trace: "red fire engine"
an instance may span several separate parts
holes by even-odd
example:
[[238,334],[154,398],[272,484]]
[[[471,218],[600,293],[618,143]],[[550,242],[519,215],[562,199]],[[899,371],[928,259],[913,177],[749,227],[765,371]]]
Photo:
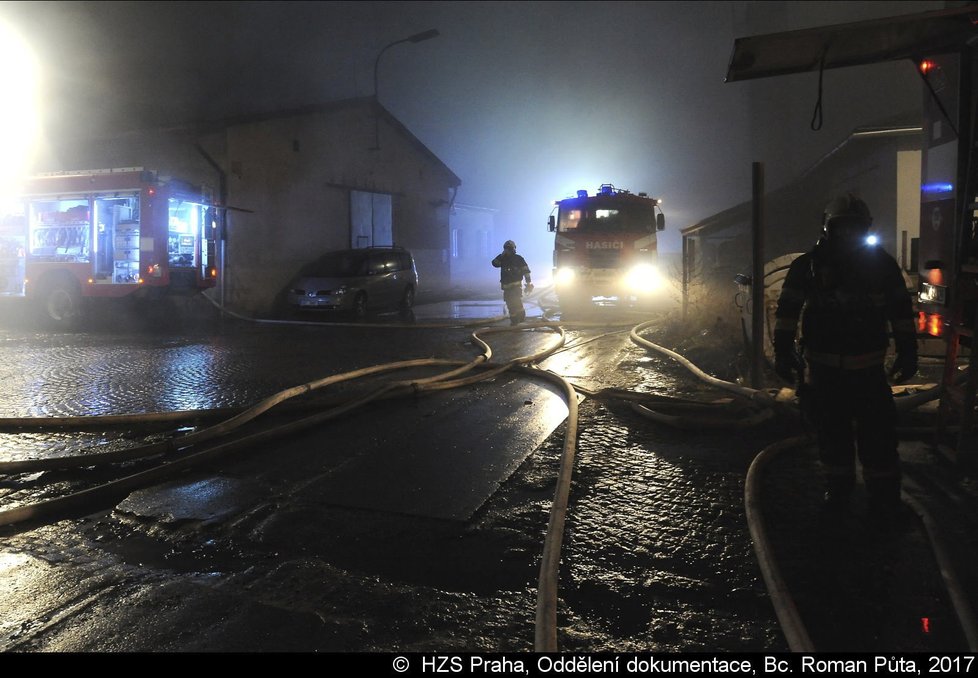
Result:
[[218,218],[217,209],[204,198],[200,190],[177,180],[165,179],[140,167],[51,173],[29,178],[18,197],[0,205],[0,297],[25,297],[51,323],[67,326],[80,316],[84,298],[137,296],[150,297],[199,291],[215,286],[217,275],[215,251]]
[[657,230],[664,230],[664,216],[659,206],[661,201],[642,193],[635,195],[605,183],[594,196],[580,189],[576,196],[555,202],[557,215],[550,215],[549,228],[555,235],[554,258],[554,284],[562,308],[590,302],[595,296],[616,297],[620,300],[646,300],[655,295],[662,282],[657,269]]

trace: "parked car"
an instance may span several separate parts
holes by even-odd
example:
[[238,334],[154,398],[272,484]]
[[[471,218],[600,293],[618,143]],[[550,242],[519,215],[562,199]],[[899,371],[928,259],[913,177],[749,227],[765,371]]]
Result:
[[413,306],[418,282],[418,277],[413,257],[410,252],[400,247],[373,247],[330,252],[304,267],[289,288],[286,301],[292,311],[346,311],[361,319],[370,311],[394,308],[407,312]]

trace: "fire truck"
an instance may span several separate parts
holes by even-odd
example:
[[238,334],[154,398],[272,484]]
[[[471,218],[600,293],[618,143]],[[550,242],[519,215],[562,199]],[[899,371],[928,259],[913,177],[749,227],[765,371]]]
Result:
[[589,303],[596,297],[614,297],[619,300],[644,301],[654,297],[662,282],[657,267],[657,231],[665,229],[665,222],[659,200],[642,193],[637,195],[604,183],[593,196],[580,189],[575,196],[555,202],[556,215],[550,215],[549,230],[555,233],[553,280],[560,304],[563,309]]
[[138,167],[49,173],[26,179],[19,196],[0,203],[0,297],[25,298],[48,322],[56,326],[71,326],[81,315],[86,298],[157,298],[165,295],[194,293],[215,286],[217,277],[215,249],[219,210],[206,199],[199,188]]

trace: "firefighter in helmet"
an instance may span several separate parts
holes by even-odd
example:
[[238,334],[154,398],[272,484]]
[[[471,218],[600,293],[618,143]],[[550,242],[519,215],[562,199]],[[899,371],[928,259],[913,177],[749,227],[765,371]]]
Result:
[[[872,511],[877,515],[892,515],[900,505],[900,472],[896,432],[896,408],[883,363],[889,343],[887,324],[892,328],[896,356],[888,375],[902,384],[917,372],[917,346],[911,299],[897,262],[882,249],[866,243],[872,220],[867,204],[849,193],[831,201],[823,214],[823,233],[813,250],[796,258],[789,268],[778,303],[774,336],[775,370],[782,379],[799,385],[803,407],[813,420],[826,484],[825,506],[838,511],[846,508],[855,483],[855,458],[857,451]],[[794,341],[801,317],[800,355]],[[807,364],[807,384],[804,373]]]
[[491,262],[493,266],[500,269],[500,282],[505,302],[509,313],[511,325],[517,325],[527,317],[522,302],[523,282],[525,278],[526,286],[525,291],[528,295],[533,289],[530,270],[524,258],[516,253],[516,243],[512,240],[507,240],[504,244],[502,253],[496,256]]

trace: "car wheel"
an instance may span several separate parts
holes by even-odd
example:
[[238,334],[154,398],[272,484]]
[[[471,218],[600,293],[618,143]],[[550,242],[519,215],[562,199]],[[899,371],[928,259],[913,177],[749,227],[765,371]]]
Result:
[[411,287],[407,287],[404,292],[401,302],[400,306],[401,310],[405,311],[409,310],[413,308],[415,296],[415,290]]
[[359,320],[365,318],[367,314],[367,297],[365,292],[358,292],[354,300],[353,313],[355,318]]

